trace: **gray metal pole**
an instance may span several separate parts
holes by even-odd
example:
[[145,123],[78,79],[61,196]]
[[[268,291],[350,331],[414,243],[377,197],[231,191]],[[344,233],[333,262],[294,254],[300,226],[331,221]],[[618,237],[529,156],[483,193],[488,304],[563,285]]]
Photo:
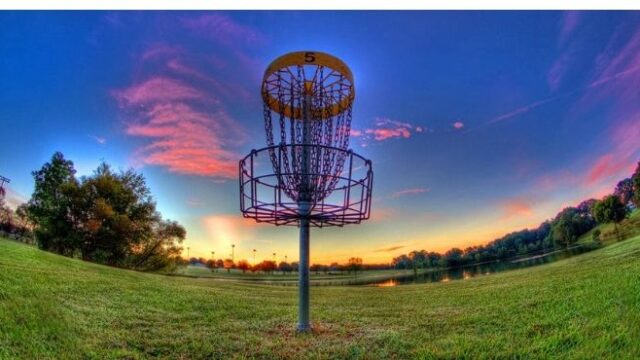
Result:
[[[300,255],[299,264],[299,320],[297,328],[298,332],[306,332],[311,330],[309,315],[309,270],[310,236],[309,215],[311,208],[309,188],[310,186],[309,172],[310,168],[310,158],[309,149],[305,146],[302,147],[302,169],[303,177],[298,202],[300,234],[300,238],[299,251]],[[305,83],[305,91],[303,113],[303,145],[310,145],[311,141],[310,127],[309,125],[312,100],[311,86]]]
[[[310,234],[309,219],[304,217],[300,219],[299,241],[300,239],[299,250],[300,255],[299,264],[299,319],[297,327],[297,330],[301,332],[311,331],[309,315],[309,274],[310,240]],[[309,202],[299,202],[300,213],[308,213],[309,209]]]

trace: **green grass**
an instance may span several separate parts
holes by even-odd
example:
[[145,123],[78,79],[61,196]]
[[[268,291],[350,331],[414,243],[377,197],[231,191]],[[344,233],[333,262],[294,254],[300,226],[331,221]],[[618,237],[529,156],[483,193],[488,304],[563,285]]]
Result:
[[582,255],[545,265],[459,281],[382,288],[366,287],[314,287],[311,291],[314,334],[298,335],[294,330],[297,297],[295,288],[201,278],[172,277],[115,269],[58,256],[7,240],[0,240],[0,358],[46,359],[162,358],[181,359],[224,358],[528,358],[640,358],[640,240],[640,236]]

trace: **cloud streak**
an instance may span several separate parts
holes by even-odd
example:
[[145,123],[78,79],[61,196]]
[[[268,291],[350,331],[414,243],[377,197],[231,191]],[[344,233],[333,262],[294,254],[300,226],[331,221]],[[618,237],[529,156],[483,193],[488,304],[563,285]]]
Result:
[[365,146],[373,141],[377,142],[381,142],[392,139],[407,139],[416,133],[421,133],[427,130],[421,126],[416,126],[407,122],[399,121],[384,117],[376,117],[373,127],[361,129],[351,129],[351,136],[360,139],[361,145]]
[[391,252],[407,247],[404,245],[397,245],[389,247],[374,250],[372,251],[376,253],[387,252]]
[[390,196],[392,198],[398,198],[406,196],[415,195],[425,193],[429,191],[429,189],[425,188],[409,188],[411,189],[406,189],[392,193]]

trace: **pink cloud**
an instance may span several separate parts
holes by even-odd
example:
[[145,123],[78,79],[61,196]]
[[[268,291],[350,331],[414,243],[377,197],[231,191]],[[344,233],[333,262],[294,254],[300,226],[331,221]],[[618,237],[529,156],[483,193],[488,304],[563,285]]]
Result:
[[501,206],[504,212],[503,219],[504,220],[510,219],[514,217],[531,217],[534,213],[530,201],[522,198],[515,198],[513,199],[509,199],[503,202]]
[[411,132],[405,128],[380,128],[378,129],[366,129],[365,132],[367,134],[373,134],[375,140],[380,141],[386,140],[391,138],[395,138],[399,137],[408,138],[411,136]]
[[126,130],[128,135],[151,139],[150,143],[137,151],[138,162],[148,165],[156,165],[166,167],[169,171],[177,173],[225,178],[237,178],[237,160],[240,156],[226,148],[233,144],[234,127],[227,128],[223,125],[234,122],[225,113],[221,112],[210,114],[195,110],[189,105],[182,103],[174,104],[160,104],[141,114],[144,121],[128,124]]
[[457,121],[452,124],[452,126],[456,129],[461,129],[465,127],[464,123],[460,121]]
[[143,82],[122,90],[118,90],[114,92],[115,97],[129,105],[143,105],[156,102],[166,102],[188,100],[198,100],[217,101],[217,99],[213,98],[194,88],[185,84],[178,80],[160,76],[155,76]]
[[616,174],[625,167],[622,163],[615,158],[612,154],[608,154],[601,156],[589,170],[587,176],[585,180],[587,185],[592,185],[602,180],[612,176]]
[[406,189],[392,193],[390,198],[397,198],[410,195],[414,195],[424,193],[429,191],[429,189],[423,188],[409,188],[411,189]]
[[374,127],[362,129],[351,129],[351,135],[354,137],[359,137],[361,141],[361,146],[366,147],[371,140],[378,141],[378,142],[396,138],[410,138],[414,132],[421,133],[425,131],[425,128],[421,126],[415,126],[409,123],[382,117],[376,117],[374,123]]
[[219,14],[210,14],[202,16],[182,18],[180,24],[189,30],[188,34],[202,37],[201,42],[215,40],[213,55],[190,50],[186,47],[159,42],[148,47],[136,58],[139,62],[135,78],[140,80],[125,88],[112,91],[112,95],[117,99],[125,119],[125,133],[130,136],[140,138],[143,142],[134,154],[135,164],[161,166],[172,172],[191,175],[210,176],[222,180],[237,178],[237,161],[241,157],[236,150],[246,139],[246,134],[238,121],[231,116],[227,109],[233,106],[259,106],[259,96],[253,96],[243,84],[256,84],[259,80],[257,61],[249,54],[267,39],[255,29],[239,24],[229,17]]

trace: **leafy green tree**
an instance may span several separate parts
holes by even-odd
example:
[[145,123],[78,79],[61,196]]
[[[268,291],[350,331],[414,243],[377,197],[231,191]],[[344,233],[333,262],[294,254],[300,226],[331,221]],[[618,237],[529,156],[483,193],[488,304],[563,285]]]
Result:
[[36,225],[35,235],[38,246],[43,249],[65,255],[72,255],[81,245],[82,239],[78,231],[80,224],[73,214],[75,205],[71,198],[78,190],[79,184],[75,177],[75,170],[72,161],[65,159],[62,153],[56,152],[48,163],[44,164],[40,170],[32,172],[35,182],[34,191],[27,207],[29,219]]
[[578,237],[593,227],[592,221],[583,216],[577,208],[569,207],[562,210],[556,217],[551,226],[551,235],[554,241],[561,246],[568,247],[576,241],[577,241]]
[[596,204],[594,208],[594,217],[598,223],[602,224],[613,222],[615,230],[618,240],[620,240],[620,234],[618,224],[628,216],[629,210],[622,202],[618,196],[614,195],[608,195]]
[[107,163],[102,163],[91,176],[76,179],[73,164],[58,152],[39,170],[33,172],[35,183],[34,192],[26,208],[26,212],[35,229],[36,240],[40,248],[69,256],[80,256],[85,260],[116,266],[128,267],[144,270],[153,270],[176,263],[181,249],[179,245],[186,236],[186,230],[176,222],[163,220],[155,208],[155,204],[143,176],[132,170],[114,172]]
[[[148,260],[152,254],[169,240],[184,238],[184,234],[180,237],[180,229],[172,228],[170,224],[161,224],[161,216],[155,211],[155,206],[143,176],[131,170],[115,173],[108,164],[102,163],[90,177],[83,178],[78,194],[75,208],[79,210],[77,216],[84,225],[80,230],[83,240],[81,251],[84,259],[116,266],[125,266],[128,257]],[[136,266],[141,266],[140,260],[134,261]],[[172,231],[172,236],[166,236]]]

